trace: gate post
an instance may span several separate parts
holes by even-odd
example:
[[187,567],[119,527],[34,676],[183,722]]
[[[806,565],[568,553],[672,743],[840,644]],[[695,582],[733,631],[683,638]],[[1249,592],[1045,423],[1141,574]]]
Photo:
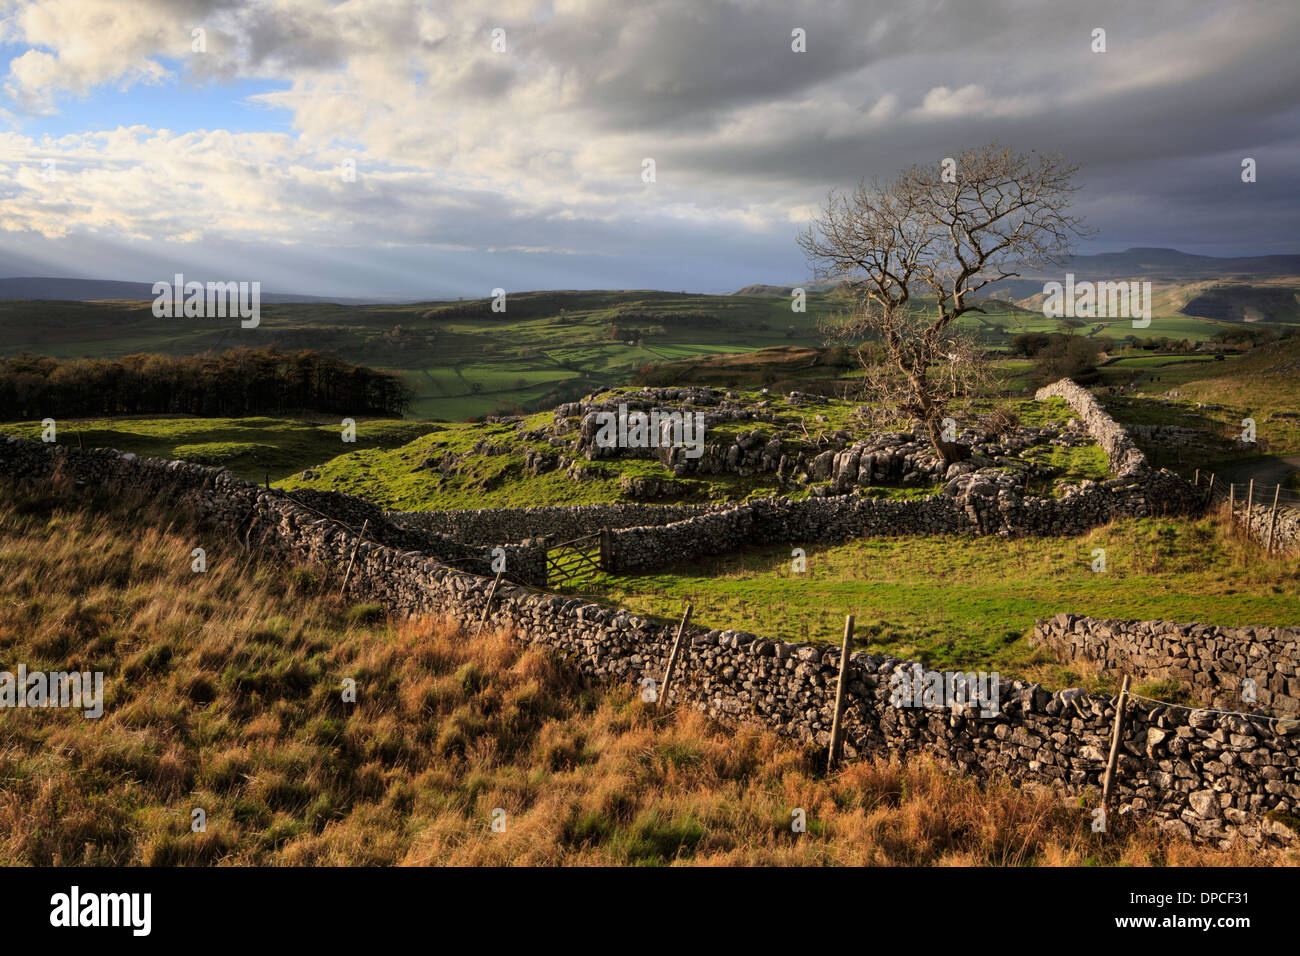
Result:
[[1109,812],[1109,805],[1121,743],[1125,718],[1125,711],[1129,696],[1130,676],[1126,673],[1123,678],[1120,694],[1116,702],[1116,711],[1109,753],[1103,780],[1102,803],[1103,813]]
[[609,527],[601,527],[599,541],[600,567],[603,572],[611,575],[616,570],[615,566],[612,536]]
[[1269,526],[1266,547],[1266,555],[1271,555],[1273,548],[1274,533],[1276,525],[1278,507],[1280,492],[1280,482],[1275,488],[1275,494],[1270,516]]
[[855,619],[853,615],[847,615],[846,619],[839,663],[839,672],[828,755],[827,772],[833,772],[840,758],[842,725],[850,651],[850,645],[853,635]]

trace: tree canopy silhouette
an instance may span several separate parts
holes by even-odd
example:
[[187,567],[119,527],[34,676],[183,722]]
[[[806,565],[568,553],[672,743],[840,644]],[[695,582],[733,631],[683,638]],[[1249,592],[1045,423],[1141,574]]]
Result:
[[182,357],[143,352],[114,360],[88,359],[65,360],[29,355],[0,359],[0,417],[6,420],[173,413],[210,417],[237,417],[253,415],[280,415],[295,411],[399,416],[409,407],[411,392],[398,376],[347,362],[337,356],[312,350],[283,352],[271,347],[258,349],[241,348]]
[[873,362],[862,352],[868,385],[896,411],[918,419],[945,463],[963,456],[961,447],[943,438],[942,420],[947,404],[982,378],[982,354],[972,335],[954,324],[964,313],[984,311],[974,296],[991,283],[1017,276],[1026,265],[1060,261],[1070,253],[1072,238],[1086,234],[1080,220],[1068,213],[1077,168],[1055,154],[1019,154],[995,144],[965,151],[940,164],[910,167],[889,183],[862,183],[847,196],[832,192],[822,210],[798,240],[818,279],[842,280],[856,304],[832,331],[846,340],[876,339],[885,349],[886,361]]

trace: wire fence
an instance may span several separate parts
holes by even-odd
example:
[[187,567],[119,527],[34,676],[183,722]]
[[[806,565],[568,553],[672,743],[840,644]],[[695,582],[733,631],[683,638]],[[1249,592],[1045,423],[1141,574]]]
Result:
[[1237,504],[1245,504],[1250,498],[1253,505],[1263,505],[1271,507],[1275,497],[1279,506],[1300,509],[1300,491],[1278,484],[1266,484],[1249,480],[1245,481],[1227,481],[1210,472],[1204,472],[1198,469],[1193,475],[1193,484],[1209,495],[1210,502],[1215,503],[1231,501]]
[[1236,506],[1243,507],[1249,502],[1253,506],[1263,506],[1271,508],[1276,494],[1278,508],[1300,509],[1300,495],[1282,486],[1255,484],[1252,492],[1249,483],[1216,483],[1211,495],[1211,503],[1226,503],[1230,501]]
[[1167,707],[1190,711],[1196,711],[1221,715],[1241,717],[1245,719],[1272,722],[1292,720],[1297,718],[1282,716],[1270,716],[1258,713],[1234,711],[1203,706],[1180,704],[1149,697],[1130,691],[1128,697]]
[[1269,485],[1250,480],[1244,483],[1221,481],[1212,473],[1204,478],[1198,468],[1193,477],[1193,485],[1202,490],[1208,507],[1226,507],[1231,521],[1235,526],[1239,524],[1247,537],[1254,540],[1263,547],[1266,555],[1282,552],[1294,547],[1294,520],[1288,517],[1283,522],[1284,527],[1289,521],[1290,531],[1279,533],[1279,513],[1284,510],[1291,512],[1300,511],[1300,493],[1279,484]]

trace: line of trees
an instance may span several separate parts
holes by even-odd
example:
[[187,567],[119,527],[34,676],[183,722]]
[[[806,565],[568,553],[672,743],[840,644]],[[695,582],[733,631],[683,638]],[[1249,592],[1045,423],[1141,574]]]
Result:
[[223,353],[207,352],[186,357],[141,352],[114,360],[96,359],[63,360],[26,354],[0,360],[0,420],[172,413],[217,417],[282,414],[302,410],[400,417],[410,405],[411,391],[398,376],[350,363],[336,356],[312,350],[286,352],[270,347],[232,349]]
[[1300,334],[1300,329],[1293,327],[1282,329],[1261,327],[1257,325],[1242,325],[1217,332],[1212,338],[1215,342],[1227,345],[1250,347],[1271,343],[1275,341],[1290,339]]
[[1045,384],[1068,376],[1081,384],[1088,384],[1098,378],[1097,365],[1101,353],[1113,349],[1113,340],[1107,337],[1092,337],[1061,333],[1028,332],[1014,336],[1011,343],[1011,354],[1032,358],[1035,364],[1033,379],[1038,384]]

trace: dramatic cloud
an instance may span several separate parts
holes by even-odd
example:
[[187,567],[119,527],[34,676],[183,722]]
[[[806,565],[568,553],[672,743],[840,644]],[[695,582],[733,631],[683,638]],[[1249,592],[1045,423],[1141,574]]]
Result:
[[[996,139],[1022,149],[1060,150],[1084,167],[1080,210],[1099,231],[1097,248],[1161,243],[1199,252],[1255,253],[1297,250],[1297,69],[1291,45],[1300,23],[1300,7],[1288,2],[1058,4],[1051,10],[1010,0],[821,3],[808,10],[757,0],[705,4],[690,0],[613,4],[583,0],[436,3],[395,0],[30,0],[0,0],[0,44],[10,51],[0,120],[0,251],[24,236],[49,249],[62,244],[173,244],[172,253],[202,263],[228,262],[236,247],[256,245],[263,265],[288,275],[318,249],[374,257],[363,273],[385,278],[359,295],[419,289],[433,265],[478,257],[486,274],[527,275],[534,285],[606,285],[663,275],[659,256],[678,257],[678,287],[717,290],[752,281],[787,281],[805,273],[791,237],[826,191]],[[138,93],[256,82],[248,124],[214,123],[198,112],[190,128],[166,129],[134,103]],[[115,128],[49,135],[42,125],[83,99],[110,91]],[[427,266],[388,275],[381,260],[409,261],[421,249]],[[1259,182],[1246,187],[1238,175],[1243,156],[1258,160]],[[1106,30],[1106,53],[1092,52],[1095,28]],[[806,53],[791,50],[796,28],[806,37]],[[644,182],[645,160],[654,160],[655,181]]]

